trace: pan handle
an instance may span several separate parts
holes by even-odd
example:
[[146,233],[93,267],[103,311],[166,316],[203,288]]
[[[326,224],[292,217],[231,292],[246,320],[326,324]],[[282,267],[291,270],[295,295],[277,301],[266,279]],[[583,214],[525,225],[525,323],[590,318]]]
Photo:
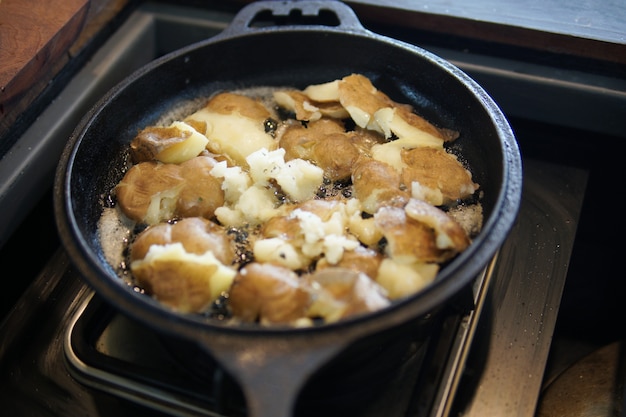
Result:
[[205,333],[195,339],[239,384],[245,396],[248,417],[293,417],[297,399],[301,390],[312,375],[347,347],[349,338],[338,338],[337,334],[330,334],[320,338],[319,335],[312,339],[303,335],[249,334],[243,336],[232,333]]
[[[248,4],[239,11],[226,29],[215,37],[230,37],[247,33],[267,31],[274,31],[282,27],[289,28],[311,26],[318,30],[322,26],[343,31],[370,33],[362,25],[354,11],[347,5],[340,1],[334,0],[299,0],[295,1],[259,1]],[[319,18],[320,23],[311,23],[297,24],[289,23],[285,26],[278,25],[268,26],[255,26],[256,19],[266,12],[270,12],[275,18],[288,17],[297,14],[307,18]],[[329,11],[336,19],[326,24],[322,23],[322,16]]]

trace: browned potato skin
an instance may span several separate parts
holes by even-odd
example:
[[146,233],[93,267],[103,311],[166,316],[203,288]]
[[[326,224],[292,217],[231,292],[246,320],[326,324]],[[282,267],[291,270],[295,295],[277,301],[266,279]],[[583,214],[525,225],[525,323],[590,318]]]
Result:
[[210,174],[211,169],[216,165],[216,160],[211,157],[205,156],[200,156],[191,159],[181,164],[181,174],[185,179],[185,184],[179,196],[177,204],[177,214],[183,217],[191,217],[200,216],[210,219],[214,217],[215,210],[224,204],[224,192],[221,188],[222,180],[215,177]]
[[455,139],[459,136],[458,132],[448,129],[439,129],[427,120],[413,112],[412,106],[395,102],[391,98],[381,91],[376,88],[368,78],[360,74],[352,74],[345,77],[338,84],[340,101],[343,106],[352,106],[357,107],[371,115],[380,109],[389,107],[394,108],[399,116],[409,124],[414,127],[446,141],[450,141]]
[[262,226],[260,235],[266,238],[281,238],[285,240],[294,240],[301,232],[299,221],[297,218],[290,218],[287,216],[275,216],[270,219]]
[[188,217],[201,216],[209,219],[214,217],[215,209],[224,204],[224,192],[221,188],[222,180],[211,176],[210,171],[217,161],[211,157],[207,156],[198,156],[180,164],[165,164],[153,161],[143,162],[132,166],[117,186],[115,190],[119,205],[123,213],[131,219],[138,222],[143,222],[153,195],[170,190],[176,190],[177,196],[175,215],[181,217]]
[[398,207],[382,207],[374,216],[376,225],[382,230],[387,242],[386,253],[392,257],[408,257],[420,262],[436,262],[442,259],[443,251],[436,247],[436,237],[433,229],[424,224],[406,216],[404,208]]
[[239,94],[225,92],[213,96],[205,107],[217,113],[224,114],[229,114],[238,113],[243,116],[261,121],[263,121],[272,116],[267,108],[258,100]]
[[331,217],[334,211],[340,203],[339,201],[335,200],[327,200],[313,199],[298,204],[296,207],[300,209],[314,214],[319,217],[323,221],[328,221]]
[[308,123],[307,125],[299,124],[293,124],[287,127],[281,136],[279,142],[279,146],[285,150],[285,160],[289,160],[298,158],[312,161],[314,158],[314,149],[318,142],[330,135],[340,135],[345,134],[345,129],[342,122],[334,119],[323,118],[316,121]]
[[225,265],[231,265],[235,256],[234,247],[224,228],[209,220],[198,217],[192,217],[183,219],[173,224],[167,223],[161,223],[147,228],[137,236],[130,249],[130,257],[131,261],[143,259],[152,245],[164,245],[178,242],[182,244],[186,252],[201,255],[211,250],[217,259]]
[[403,161],[408,167],[403,168],[402,177],[402,182],[409,188],[412,181],[416,181],[430,188],[439,189],[444,197],[444,203],[451,202],[470,196],[473,193],[462,192],[462,190],[473,189],[479,188],[473,181],[471,175],[462,165],[455,156],[447,152],[443,149],[425,147],[406,150],[402,150],[401,156]]
[[446,260],[463,251],[470,245],[471,241],[466,232],[460,224],[446,213],[440,209],[431,205],[424,201],[415,199],[411,199],[405,208],[405,212],[408,217],[426,224],[432,228],[438,233],[444,233],[449,237],[450,241],[451,247],[446,250],[445,255],[445,259],[441,260]]
[[381,108],[388,107],[393,107],[394,103],[387,95],[376,89],[368,78],[359,74],[352,74],[345,77],[340,81],[338,86],[339,90],[340,103],[345,107],[353,106],[358,108],[371,115]]
[[303,285],[297,274],[285,267],[270,264],[250,263],[242,268],[236,276],[231,288],[229,299],[230,308],[235,316],[245,322],[254,322],[258,320],[268,323],[289,323],[304,317],[311,302],[310,293]]
[[[166,259],[132,270],[137,283],[141,287],[149,294],[153,295],[161,302],[180,312],[199,312],[206,308],[212,299],[211,277],[218,267],[172,259]],[[149,227],[139,234],[130,249],[130,256],[131,262],[143,259],[152,245],[164,245],[176,243],[182,244],[185,252],[200,255],[210,252],[223,264],[228,265],[232,263],[235,255],[234,247],[224,229],[216,224],[203,218],[186,218],[174,224],[164,223]]]
[[340,302],[343,310],[338,318],[342,318],[370,312],[378,310],[389,305],[390,303],[383,293],[373,289],[377,286],[369,277],[361,272],[349,268],[339,267],[332,267],[317,270],[311,274],[303,277],[309,281],[317,283],[323,290],[328,292],[336,302]]
[[354,164],[359,157],[360,153],[358,148],[347,134],[343,133],[326,135],[318,140],[312,150],[312,159],[315,164],[324,170],[324,176],[332,181],[338,181],[350,178]]
[[403,207],[408,201],[410,197],[408,191],[401,189],[401,180],[400,175],[395,168],[383,162],[371,159],[363,158],[357,163],[352,176],[353,188],[355,197],[365,203],[369,199],[377,192],[382,191],[376,197],[376,201],[370,204],[364,204],[363,210],[373,215],[381,206],[388,206]]
[[383,259],[383,255],[375,250],[361,246],[358,246],[355,250],[349,251],[345,251],[341,260],[335,265],[331,265],[323,258],[317,263],[316,270],[336,267],[343,268],[363,273],[372,279],[375,279],[377,275],[379,267]]
[[285,159],[289,160],[298,158],[310,161],[324,170],[325,177],[332,181],[349,179],[352,167],[361,153],[357,136],[348,134],[341,122],[334,119],[323,118],[306,125],[293,125],[287,128],[280,139],[279,146],[285,149]]
[[152,294],[162,303],[180,312],[189,313],[201,312],[207,307],[211,299],[211,292],[210,277],[216,270],[217,266],[209,267],[188,262],[168,260],[167,262],[159,262],[157,270],[150,269],[136,275],[137,282],[148,294]]
[[422,117],[413,112],[412,106],[402,105],[394,102],[394,106],[396,109],[397,114],[409,124],[436,137],[449,141],[455,139],[459,133],[451,130],[445,130],[439,129]]
[[[307,121],[314,117],[317,112],[307,109],[303,103],[307,102],[312,104],[312,101],[305,94],[300,91],[296,90],[283,91],[293,100],[295,116],[296,120],[302,120]],[[319,114],[316,116],[319,117]]]
[[356,163],[361,156],[368,155],[373,145],[385,142],[384,137],[377,133],[361,129],[355,131],[347,132],[342,122],[335,119],[323,118],[305,125],[290,125],[280,137],[279,146],[285,150],[285,160],[302,159],[309,161],[323,169],[325,177],[332,181],[340,181],[349,179]]
[[[382,232],[387,241],[386,254],[393,258],[403,257],[412,259],[416,262],[439,263],[447,261],[466,248],[470,242],[469,238],[461,226],[444,212],[437,208],[419,200],[412,199],[408,204],[414,214],[418,214],[421,218],[417,219],[408,215],[405,208],[397,207],[382,207],[374,216],[375,224]],[[437,232],[444,232],[449,236],[452,242],[452,247],[446,248],[437,247]]]
[[[311,130],[315,123],[311,123],[309,127],[299,124],[292,124],[287,127],[282,134],[279,140],[279,147],[285,149],[285,161],[296,159],[310,160],[311,149],[315,143],[315,132]],[[340,132],[343,131],[340,127]]]
[[[131,161],[135,164],[142,162],[155,160],[161,152],[171,146],[185,141],[192,134],[187,131],[182,131],[178,128],[173,126],[167,127],[149,126],[139,132],[137,136],[131,141],[130,148]],[[191,120],[187,123],[198,132],[205,134],[207,127],[206,123]]]
[[130,153],[132,161],[136,164],[142,162],[155,160],[157,155],[165,149],[175,144],[185,141],[189,136],[190,132],[183,132],[179,129],[175,127],[151,127],[144,128],[131,142],[130,147]]
[[116,187],[115,191],[119,205],[124,214],[133,220],[141,222],[144,218],[148,209],[152,196],[157,193],[183,186],[184,178],[181,174],[179,166],[171,164],[163,164],[153,161],[133,165]]
[[[303,238],[299,219],[286,216],[276,216],[268,220],[262,227],[260,231],[260,235],[265,238],[281,238],[287,241],[291,241],[297,246],[301,246]],[[293,210],[297,208],[317,215],[323,221],[328,221],[333,213],[333,210],[339,202],[334,200],[321,200],[313,199],[293,206]]]

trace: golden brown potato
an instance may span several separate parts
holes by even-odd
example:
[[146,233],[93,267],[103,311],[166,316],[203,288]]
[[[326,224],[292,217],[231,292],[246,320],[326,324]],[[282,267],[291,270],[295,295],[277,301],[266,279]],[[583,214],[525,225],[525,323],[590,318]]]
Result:
[[153,162],[142,162],[131,167],[117,185],[115,191],[119,206],[123,213],[131,219],[138,222],[144,222],[148,224],[155,224],[162,220],[173,217],[179,193],[184,186],[185,180],[178,165]]
[[134,221],[153,224],[176,217],[186,217],[201,216],[209,219],[214,217],[215,210],[224,204],[224,192],[221,188],[222,180],[211,175],[210,171],[217,163],[213,158],[206,156],[198,156],[179,165],[175,164],[164,164],[156,162],[145,162],[132,166],[117,186],[115,190],[120,208],[124,214]]
[[478,184],[473,182],[471,173],[462,165],[454,155],[447,152],[443,149],[424,147],[405,150],[401,152],[402,161],[406,164],[402,171],[402,182],[410,190],[413,180],[424,186],[441,191],[443,201],[435,205],[447,204],[471,196],[478,188]]
[[374,216],[376,226],[381,230],[387,241],[386,254],[391,258],[407,264],[416,262],[425,263],[439,263],[447,261],[468,247],[470,241],[464,229],[453,219],[441,210],[421,200],[411,199],[404,208],[398,207],[382,207]]
[[296,239],[301,233],[300,224],[298,219],[294,217],[290,217],[286,215],[281,216],[275,216],[270,219],[264,224],[262,225],[260,235],[264,238],[280,238],[287,241]]
[[236,317],[246,322],[252,322],[259,321],[263,323],[289,323],[304,317],[311,302],[310,291],[302,285],[303,283],[298,275],[288,268],[271,264],[251,263],[242,268],[237,275],[230,290],[229,303],[231,310]]
[[298,124],[292,124],[287,127],[282,134],[279,140],[279,146],[285,150],[285,160],[300,159],[311,160],[311,154],[317,140],[327,134],[344,133],[345,129],[341,122],[333,119],[328,119],[324,118],[307,124],[308,125]]
[[316,142],[312,149],[311,156],[312,161],[318,166],[324,170],[324,176],[332,181],[339,181],[349,179],[351,176],[353,167],[360,155],[359,149],[352,141],[350,136],[344,133],[339,133],[335,134],[329,134],[322,137]]
[[274,93],[274,98],[277,103],[284,108],[294,113],[296,120],[311,121],[319,120],[322,116],[319,108],[311,103],[311,101],[305,94],[298,90],[287,90],[283,91],[278,91]]
[[223,92],[212,97],[206,104],[206,109],[216,113],[225,115],[238,114],[244,117],[262,122],[271,117],[272,115],[262,102],[258,100],[245,95],[228,92]]
[[199,218],[188,218],[173,224],[162,223],[148,228],[139,235],[131,247],[131,271],[137,284],[162,303],[180,312],[201,312],[224,292],[229,290],[236,272],[230,265],[234,257],[234,251],[231,243],[223,228],[205,219]]
[[210,99],[205,107],[186,117],[184,121],[189,124],[205,123],[207,127],[205,134],[209,141],[206,146],[207,150],[213,153],[223,155],[229,162],[243,167],[247,166],[246,158],[251,154],[262,149],[273,150],[277,148],[277,141],[273,138],[273,132],[265,130],[265,122],[272,117],[272,113],[259,100],[240,94],[225,92],[215,95]]
[[352,177],[354,190],[353,195],[361,201],[363,209],[366,213],[374,214],[381,206],[404,206],[410,197],[409,193],[401,188],[400,174],[393,167],[385,163],[371,159],[363,159],[356,164]]
[[224,192],[221,187],[223,181],[210,174],[211,170],[218,162],[209,156],[199,156],[181,164],[181,174],[185,180],[185,184],[179,195],[176,208],[176,214],[182,217],[191,217],[200,216],[209,219],[213,218],[216,209],[224,204]]
[[193,123],[202,131],[199,131],[190,124],[175,121],[169,127],[148,127],[142,130],[132,141],[130,145],[130,152],[133,163],[155,160],[166,163],[180,163],[199,155],[206,147],[208,140],[203,133],[206,129],[206,123]]
[[173,243],[181,243],[186,252],[199,255],[211,251],[219,261],[226,265],[230,265],[233,261],[235,252],[234,247],[224,228],[209,220],[203,218],[193,217],[180,220],[173,224],[167,223],[161,223],[147,228],[138,235],[130,248],[131,262],[136,260],[143,259],[152,245],[165,245]]
[[371,312],[387,307],[390,303],[386,296],[386,291],[368,276],[353,269],[338,267],[319,269],[304,278],[311,282],[315,295],[313,303],[307,313],[312,318],[321,317],[328,323],[334,322],[346,317]]
[[395,102],[388,96],[376,88],[368,78],[360,74],[352,74],[345,77],[338,82],[338,93],[340,101],[355,122],[359,127],[376,131],[384,134],[386,138],[391,138],[394,134],[397,138],[417,140],[422,143],[428,143],[432,146],[443,143],[443,141],[455,139],[459,133],[448,129],[439,129],[428,121],[414,112],[412,106]]
[[338,85],[340,102],[346,109],[358,127],[378,130],[375,124],[374,115],[380,108],[393,107],[394,103],[388,96],[377,89],[368,78],[360,74],[352,74],[341,79]]
[[310,122],[307,126],[301,125],[293,125],[286,129],[279,141],[279,146],[285,150],[285,160],[303,159],[313,163],[324,170],[324,176],[331,181],[344,180],[350,178],[353,165],[361,154],[360,145],[366,141],[357,135],[346,133],[342,123],[333,119],[320,119],[314,122]]
[[349,251],[345,251],[340,261],[335,265],[330,265],[325,258],[321,259],[317,264],[316,269],[319,270],[331,267],[339,267],[363,273],[374,280],[377,275],[379,267],[383,259],[383,255],[377,251],[363,246],[359,246],[355,250]]
[[448,259],[461,252],[469,246],[470,240],[465,229],[453,218],[443,211],[421,200],[411,199],[405,207],[405,211],[407,216],[429,226],[435,231],[437,248],[446,251],[445,258]]
[[336,211],[340,209],[341,202],[336,200],[312,199],[298,204],[293,208],[297,208],[314,214],[320,218],[323,222],[327,222]]
[[319,120],[323,117],[329,117],[337,119],[346,118],[350,116],[343,106],[336,100],[318,101],[313,99],[302,91],[296,90],[282,90],[274,93],[274,100],[282,107],[295,114],[296,120],[312,122]]
[[382,232],[387,241],[385,252],[387,256],[399,260],[403,263],[428,262],[436,262],[440,260],[444,251],[437,248],[435,232],[431,227],[407,216],[403,207],[389,207],[383,207],[377,211],[374,217],[376,225]]

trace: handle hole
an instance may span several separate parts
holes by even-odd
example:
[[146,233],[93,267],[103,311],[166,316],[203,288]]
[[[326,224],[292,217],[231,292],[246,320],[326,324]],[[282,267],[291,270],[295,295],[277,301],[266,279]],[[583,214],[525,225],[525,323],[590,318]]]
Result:
[[276,26],[301,25],[307,25],[328,26],[335,27],[340,25],[340,22],[337,16],[334,12],[321,9],[317,15],[303,15],[301,9],[292,9],[288,15],[275,15],[269,10],[265,10],[258,13],[252,20],[248,27],[257,28]]

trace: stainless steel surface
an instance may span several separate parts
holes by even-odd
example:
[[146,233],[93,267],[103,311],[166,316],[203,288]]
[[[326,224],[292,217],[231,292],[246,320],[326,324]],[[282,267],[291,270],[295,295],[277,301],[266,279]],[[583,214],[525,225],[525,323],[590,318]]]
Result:
[[490,290],[486,311],[483,315],[483,333],[487,334],[487,345],[473,347],[476,351],[473,360],[477,362],[468,366],[482,368],[471,403],[461,412],[463,416],[487,417],[492,416],[533,416],[541,387],[568,266],[581,207],[580,197],[584,194],[588,174],[581,170],[559,167],[533,161],[525,161],[525,180],[520,218],[507,240],[510,250],[501,253],[494,272],[499,278]]

